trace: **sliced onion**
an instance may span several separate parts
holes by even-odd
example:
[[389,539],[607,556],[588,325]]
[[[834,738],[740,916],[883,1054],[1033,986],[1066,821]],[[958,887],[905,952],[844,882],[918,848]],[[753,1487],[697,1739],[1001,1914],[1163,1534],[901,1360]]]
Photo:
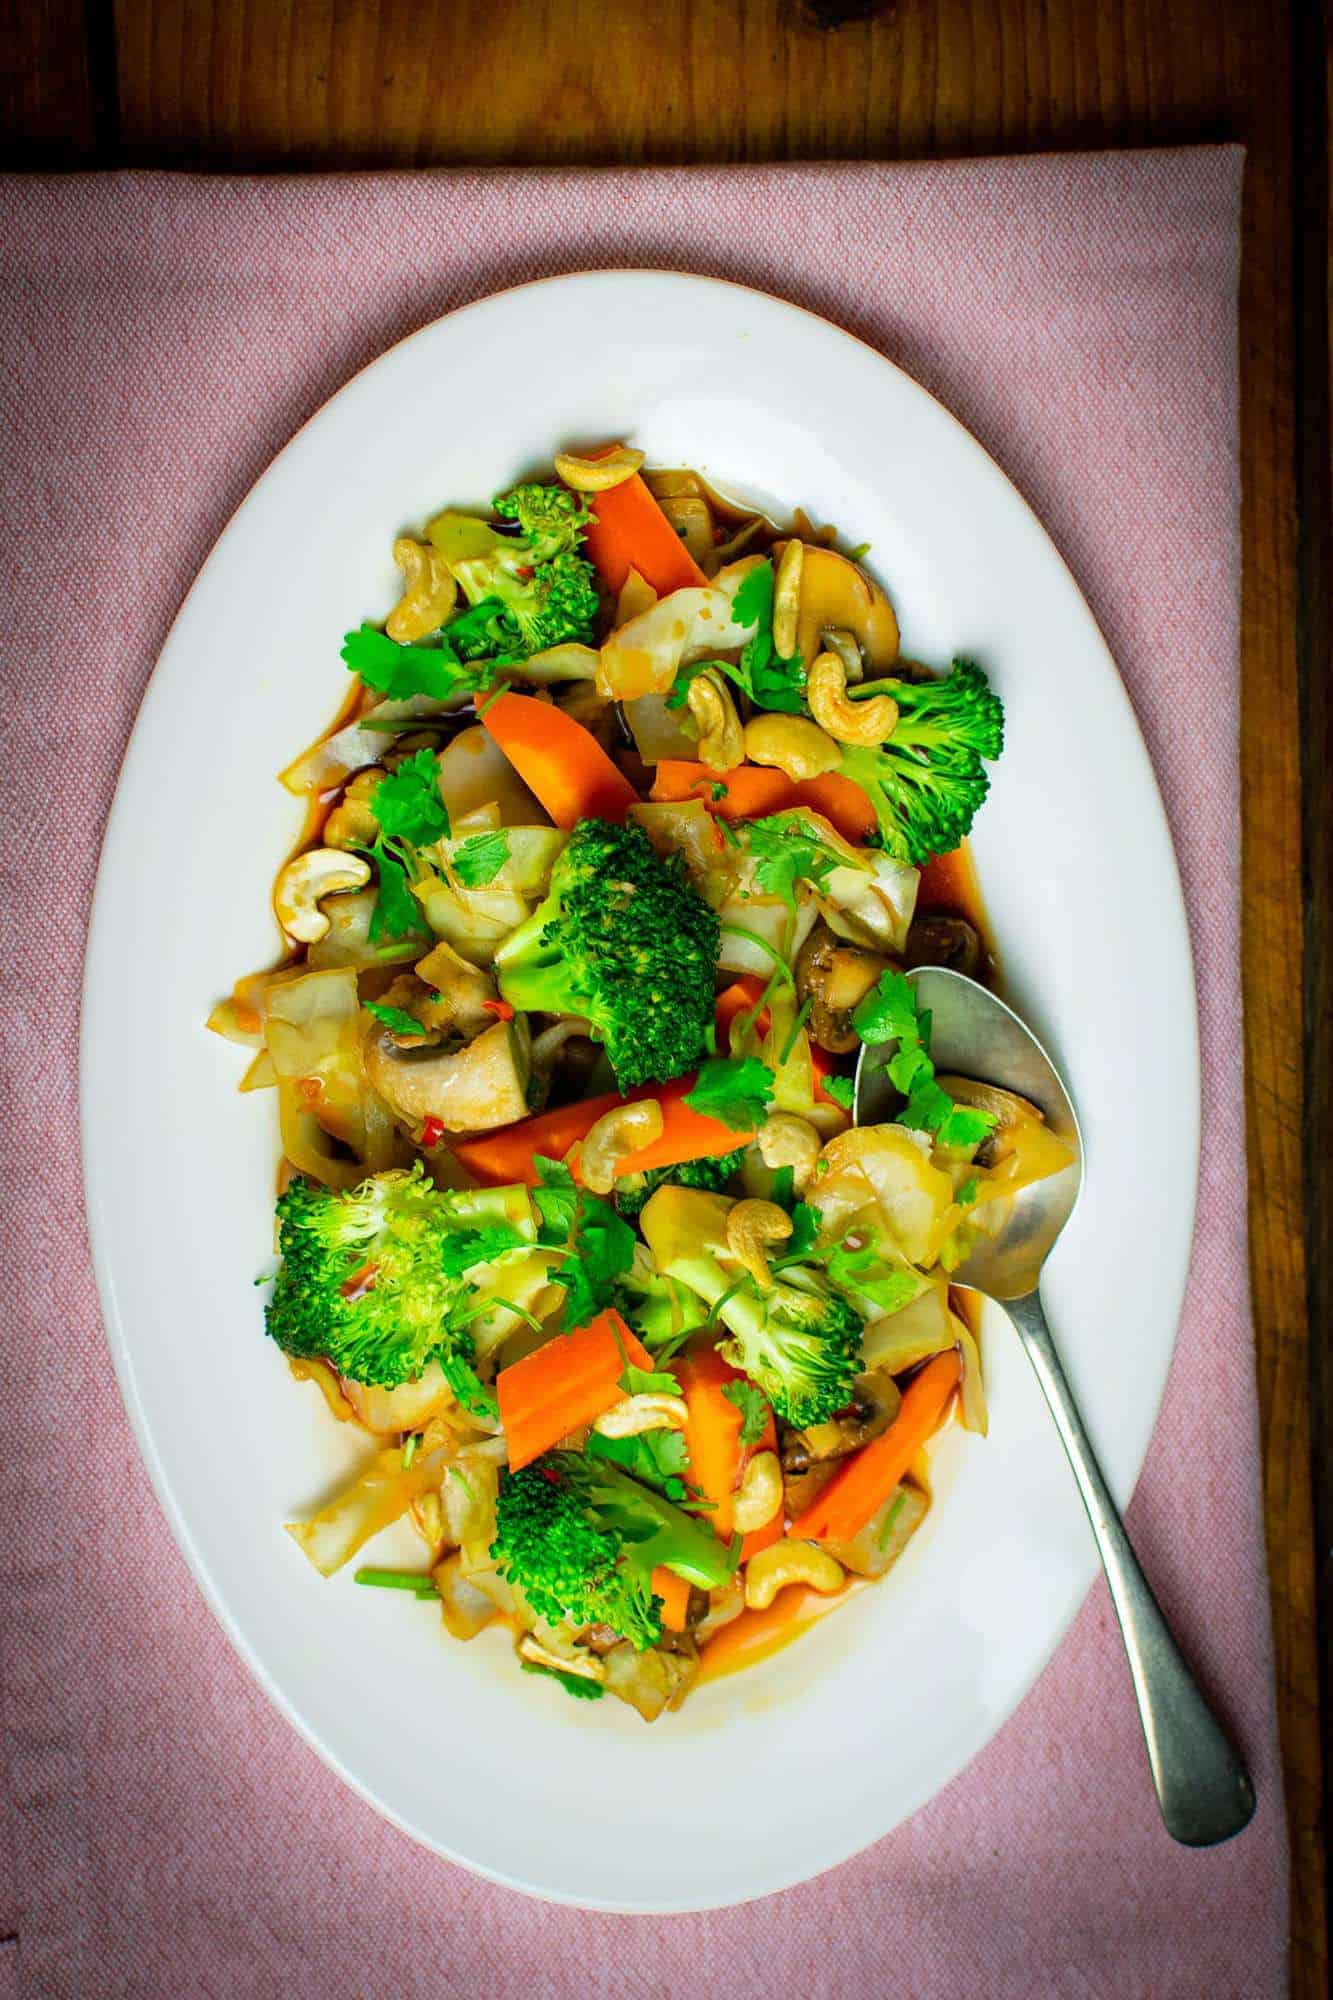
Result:
[[443,1452],[419,1453],[407,1469],[403,1469],[401,1452],[396,1449],[377,1453],[356,1479],[316,1513],[304,1520],[287,1524],[287,1530],[316,1569],[326,1576],[334,1574],[373,1535],[402,1516],[417,1497],[440,1485],[444,1463]]

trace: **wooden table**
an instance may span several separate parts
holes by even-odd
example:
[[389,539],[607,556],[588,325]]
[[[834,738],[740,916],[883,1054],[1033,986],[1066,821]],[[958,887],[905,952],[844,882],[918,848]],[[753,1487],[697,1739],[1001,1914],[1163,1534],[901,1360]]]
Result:
[[[1325,1029],[1331,1012],[1332,744],[1328,682],[1328,43],[1319,0],[744,0],[304,0],[0,0],[0,147],[13,167],[134,164],[245,170],[498,162],[666,162],[951,155],[1242,138],[1247,145],[1242,302],[1244,968],[1253,1279],[1279,1696],[1294,1864],[1293,1992],[1322,1997],[1328,1977],[1316,1590],[1333,1625],[1330,1573],[1317,1579],[1315,1549],[1333,1545],[1333,1365],[1309,1344],[1309,1321],[1326,1330],[1333,1305],[1332,1095]],[[1312,1471],[1317,1464],[1323,1528],[1315,1539]]]

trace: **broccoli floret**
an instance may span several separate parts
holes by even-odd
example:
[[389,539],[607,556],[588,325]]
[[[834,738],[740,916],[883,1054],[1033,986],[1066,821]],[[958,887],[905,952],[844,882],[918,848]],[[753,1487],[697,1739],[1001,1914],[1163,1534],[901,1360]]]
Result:
[[722,1190],[739,1168],[744,1148],[722,1156],[703,1158],[624,1177],[615,1182],[612,1196],[621,1215],[634,1218],[659,1186],[670,1184],[716,1192]]
[[590,514],[586,500],[559,483],[522,483],[494,499],[494,512],[502,518],[515,521],[527,541],[534,559],[548,560],[562,553],[575,553],[581,542]]
[[659,857],[640,826],[585,819],[577,825],[555,865],[546,900],[496,951],[495,968],[502,996],[517,1009],[587,1017],[603,1040],[621,1089],[647,1081],[669,1079],[694,1067],[705,1051],[714,1016],[715,971],[719,938],[719,918],[690,885],[681,856]]
[[341,1375],[365,1384],[389,1387],[417,1378],[430,1360],[438,1360],[460,1400],[473,1405],[484,1394],[473,1371],[474,1347],[468,1324],[493,1303],[475,1282],[481,1267],[512,1249],[526,1247],[527,1235],[514,1221],[513,1189],[491,1189],[459,1194],[441,1193],[416,1161],[411,1169],[374,1174],[351,1192],[333,1190],[301,1177],[294,1178],[277,1202],[281,1262],[266,1313],[267,1332],[289,1356],[325,1358]]
[[845,746],[839,770],[866,792],[875,811],[882,846],[897,859],[919,865],[956,847],[968,831],[990,787],[984,760],[999,757],[1003,742],[1003,708],[980,669],[969,660],[955,660],[947,677],[918,683],[889,679],[863,684],[854,692],[888,692],[900,709],[892,735],[879,747]]
[[847,1300],[830,1292],[816,1272],[796,1264],[761,1289],[750,1276],[737,1281],[705,1246],[668,1259],[664,1274],[691,1288],[710,1307],[732,1337],[719,1347],[723,1356],[760,1386],[779,1415],[799,1429],[826,1419],[847,1405],[861,1364],[862,1318]]
[[749,1282],[722,1306],[719,1316],[734,1338],[721,1344],[720,1353],[760,1386],[779,1415],[800,1429],[825,1420],[847,1405],[861,1364],[862,1320],[845,1299],[783,1279],[776,1279],[765,1293]]
[[643,1651],[661,1639],[661,1602],[650,1586],[653,1567],[662,1564],[706,1591],[725,1583],[735,1568],[736,1553],[678,1507],[607,1462],[559,1449],[500,1479],[492,1559],[535,1613],[555,1623],[567,1620],[575,1626],[606,1625]]
[[530,484],[498,497],[495,506],[500,517],[517,522],[519,533],[500,533],[477,518],[447,512],[431,523],[431,538],[444,555],[471,608],[443,628],[446,640],[465,662],[489,656],[515,660],[562,643],[589,643],[600,604],[593,567],[577,552],[588,516],[587,507],[564,487]]

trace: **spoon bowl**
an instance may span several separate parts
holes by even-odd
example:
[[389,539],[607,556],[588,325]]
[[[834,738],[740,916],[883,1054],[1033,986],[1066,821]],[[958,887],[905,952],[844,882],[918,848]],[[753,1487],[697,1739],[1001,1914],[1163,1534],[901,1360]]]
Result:
[[[1024,1187],[1013,1199],[1003,1228],[995,1237],[983,1237],[967,1260],[953,1274],[954,1280],[1006,1302],[1035,1290],[1041,1268],[1074,1209],[1083,1185],[1083,1140],[1073,1103],[1054,1064],[1024,1022],[998,997],[968,977],[946,968],[922,967],[908,975],[920,1009],[930,1013],[930,1053],[938,1072],[959,1074],[1015,1092],[1039,1108],[1051,1130],[1074,1147],[1076,1158],[1064,1171]],[[885,1050],[868,1046],[861,1051],[855,1078],[855,1123],[873,1124],[890,1118],[898,1097],[884,1069]]]
[[[1072,1098],[1048,1054],[1013,1010],[977,982],[946,968],[924,967],[909,974],[920,1013],[930,1012],[929,1052],[938,1072],[966,1077],[1017,1093],[1038,1108],[1053,1132],[1076,1148],[1074,1161],[1060,1172],[1019,1191],[995,1236],[983,1239],[950,1278],[1004,1304],[1037,1376],[1070,1461],[1099,1551],[1124,1641],[1159,1807],[1168,1833],[1186,1846],[1209,1846],[1239,1833],[1254,1814],[1256,1797],[1252,1781],[1189,1671],[1132,1549],[1057,1353],[1038,1289],[1043,1266],[1079,1199],[1083,1181],[1084,1146]],[[855,1077],[854,1118],[859,1126],[892,1121],[900,1099],[884,1067],[894,1044],[863,1048]]]

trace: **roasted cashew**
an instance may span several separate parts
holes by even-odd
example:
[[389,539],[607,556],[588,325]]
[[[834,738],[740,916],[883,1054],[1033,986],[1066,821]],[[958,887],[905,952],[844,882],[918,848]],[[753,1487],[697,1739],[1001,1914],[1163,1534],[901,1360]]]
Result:
[[683,1398],[661,1393],[646,1393],[624,1398],[597,1417],[592,1428],[603,1435],[614,1438],[629,1437],[664,1428],[685,1429],[688,1419],[688,1410]]
[[744,753],[750,762],[779,769],[792,780],[810,779],[836,769],[841,761],[839,746],[828,733],[803,717],[774,712],[754,716],[744,727]]
[[772,620],[772,638],[775,651],[779,657],[786,659],[796,654],[801,581],[804,561],[804,544],[793,537],[785,546],[775,572]]
[[584,1138],[579,1160],[579,1172],[583,1183],[593,1194],[606,1195],[613,1186],[616,1166],[621,1159],[654,1142],[663,1133],[664,1119],[661,1105],[655,1099],[643,1099],[631,1104],[616,1106],[597,1120]]
[[574,453],[556,453],[554,461],[555,473],[566,486],[577,492],[602,492],[622,484],[637,473],[644,463],[644,451],[622,445],[599,459],[591,459]]
[[792,1235],[792,1218],[776,1203],[758,1199],[738,1201],[727,1216],[726,1235],[729,1249],[760,1286],[766,1288],[772,1279],[763,1250],[763,1245],[780,1243]]
[[364,859],[325,846],[305,851],[288,862],[277,878],[273,897],[275,913],[285,932],[298,942],[315,943],[327,935],[331,921],[319,906],[321,899],[339,892],[363,888],[370,880],[370,866]]
[[339,803],[330,811],[323,828],[323,844],[328,847],[342,849],[373,845],[379,831],[378,822],[370,808],[370,800],[386,773],[380,766],[373,766],[359,772],[350,780]]
[[840,743],[869,747],[882,743],[892,734],[898,719],[898,706],[891,696],[881,695],[859,702],[848,699],[846,692],[846,667],[836,652],[824,651],[814,661],[807,674],[807,701],[815,721]]
[[705,670],[690,681],[688,692],[688,708],[700,731],[698,743],[699,760],[710,770],[731,771],[741,763],[744,753],[744,741],[738,716],[729,692],[716,674]]
[[747,1534],[765,1526],[774,1518],[783,1502],[784,1488],[781,1465],[775,1452],[765,1450],[755,1454],[746,1466],[741,1484],[733,1499],[733,1527],[742,1534]]
[[808,1121],[792,1113],[776,1112],[769,1115],[759,1133],[758,1144],[763,1164],[775,1170],[790,1166],[793,1172],[793,1188],[798,1193],[803,1192],[813,1179],[822,1143],[820,1136]]
[[781,1589],[791,1584],[804,1584],[824,1594],[836,1592],[842,1585],[845,1573],[841,1565],[825,1551],[812,1543],[784,1538],[753,1556],[746,1567],[745,1596],[747,1608],[754,1610],[768,1609]]
[[435,548],[423,546],[408,536],[398,537],[393,546],[393,559],[404,573],[405,592],[386,622],[387,635],[399,643],[411,643],[434,633],[446,621],[456,601],[457,585],[442,555]]
[[527,1634],[519,1641],[517,1649],[520,1656],[527,1661],[555,1672],[598,1682],[604,1681],[606,1671],[603,1661],[597,1656],[580,1651],[573,1653],[572,1657],[557,1654],[548,1650],[531,1634]]

